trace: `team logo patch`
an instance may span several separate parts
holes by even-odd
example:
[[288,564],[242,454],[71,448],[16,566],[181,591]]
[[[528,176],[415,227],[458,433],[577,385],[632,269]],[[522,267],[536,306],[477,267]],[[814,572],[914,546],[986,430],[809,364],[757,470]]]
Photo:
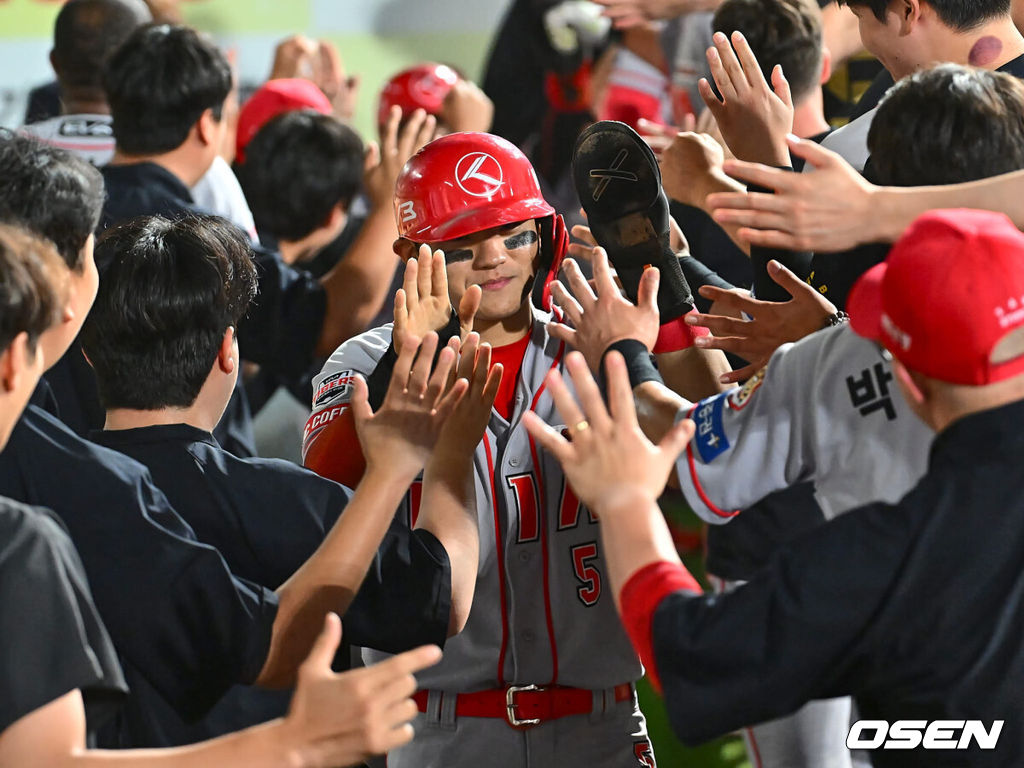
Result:
[[720,395],[699,403],[692,417],[696,424],[696,431],[694,442],[703,462],[707,464],[729,449],[730,445],[725,433],[722,414],[726,400],[725,396]]
[[732,391],[728,396],[729,404],[732,410],[741,410],[746,406],[753,395],[762,384],[765,377],[765,369],[762,369],[753,376],[740,388]]
[[317,388],[313,400],[313,407],[317,407],[339,398],[351,395],[355,374],[352,370],[345,370],[331,375],[324,379]]
[[479,197],[491,197],[504,183],[503,171],[497,160],[487,153],[475,152],[463,156],[456,165],[455,172],[455,179],[459,187],[469,195]]

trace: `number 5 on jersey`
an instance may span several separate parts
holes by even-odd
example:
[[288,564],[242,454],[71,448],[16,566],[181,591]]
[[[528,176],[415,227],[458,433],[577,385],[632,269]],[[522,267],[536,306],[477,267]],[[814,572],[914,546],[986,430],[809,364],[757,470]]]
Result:
[[592,541],[571,547],[571,553],[575,575],[580,584],[577,588],[577,594],[581,602],[588,607],[593,606],[600,598],[602,585],[600,572],[592,562],[598,557],[598,546],[596,541]]

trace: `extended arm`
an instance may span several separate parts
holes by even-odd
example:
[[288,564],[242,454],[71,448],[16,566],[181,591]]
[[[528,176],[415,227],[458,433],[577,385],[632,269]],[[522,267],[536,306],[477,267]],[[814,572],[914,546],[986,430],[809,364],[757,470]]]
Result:
[[478,336],[471,333],[463,349],[458,372],[459,378],[469,382],[469,388],[443,429],[425,470],[420,512],[415,527],[431,532],[445,546],[451,566],[451,607],[449,623],[449,637],[458,634],[464,628],[474,597],[479,561],[479,538],[473,470],[473,457],[487,424],[502,375],[502,365],[490,366],[490,346],[481,345],[477,354]]
[[441,657],[438,648],[428,645],[371,667],[337,675],[329,668],[342,633],[337,616],[330,616],[299,673],[297,690],[287,717],[195,745],[164,749],[102,751],[86,749],[86,720],[81,692],[77,688],[29,713],[0,733],[0,765],[42,768],[204,768],[213,765],[229,768],[320,768],[361,763],[365,758],[399,746],[412,738],[411,720],[417,711],[410,697],[417,687],[412,673],[435,663]]
[[707,203],[715,210],[714,218],[724,225],[741,226],[740,236],[749,243],[767,247],[826,252],[842,251],[863,243],[896,240],[917,216],[932,209],[966,207],[1005,212],[1018,227],[1024,226],[1024,170],[979,181],[939,187],[904,188],[878,187],[869,183],[838,155],[810,141],[789,138],[790,151],[815,168],[813,172],[796,174],[754,163],[727,161],[724,168],[730,176],[773,190],[775,194],[755,193],[712,194]]
[[466,388],[458,383],[442,396],[455,356],[454,348],[444,348],[432,375],[429,369],[437,346],[437,334],[429,334],[421,346],[414,337],[408,337],[395,366],[390,388],[378,413],[371,413],[365,381],[357,378],[351,406],[367,460],[367,471],[347,507],[317,552],[278,590],[280,602],[267,660],[256,682],[267,687],[290,685],[296,668],[311,646],[322,616],[331,609],[343,613],[357,591],[403,497],[426,461],[441,426]]

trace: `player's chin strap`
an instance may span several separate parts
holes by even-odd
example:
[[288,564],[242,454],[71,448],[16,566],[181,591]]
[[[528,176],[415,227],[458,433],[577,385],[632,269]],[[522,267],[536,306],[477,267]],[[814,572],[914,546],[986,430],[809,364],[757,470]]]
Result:
[[562,216],[558,213],[538,220],[541,254],[537,277],[534,281],[532,295],[534,306],[546,311],[556,311],[550,293],[550,285],[557,277],[569,246],[569,235]]

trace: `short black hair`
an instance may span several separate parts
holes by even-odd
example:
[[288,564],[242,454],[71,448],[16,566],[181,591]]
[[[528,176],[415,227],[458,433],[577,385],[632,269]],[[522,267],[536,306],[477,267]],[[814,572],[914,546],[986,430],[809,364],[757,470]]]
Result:
[[[946,25],[959,31],[968,31],[992,19],[1010,14],[1011,0],[925,0],[929,6],[933,8],[938,16]],[[887,10],[892,0],[838,0],[840,5],[867,7],[879,21],[885,21]]]
[[54,243],[58,252],[70,268],[80,270],[83,266],[82,249],[98,225],[104,200],[104,187],[101,173],[85,160],[67,151],[50,146],[32,138],[0,130],[0,222],[19,226]]
[[135,218],[106,231],[97,243],[97,261],[103,264],[98,293],[80,336],[84,350],[95,371],[101,401],[106,409],[154,410],[169,407],[191,407],[209,374],[228,326],[237,326],[256,293],[257,277],[249,240],[238,228],[219,216],[193,215],[172,221],[156,216]]
[[324,223],[333,207],[340,203],[347,205],[360,188],[363,166],[363,143],[357,133],[334,117],[310,110],[289,111],[276,117],[263,126],[247,146],[245,163],[239,167],[239,180],[254,217],[258,229],[280,239],[294,241],[304,238]]
[[60,81],[64,87],[100,90],[103,66],[107,60],[132,33],[136,29],[149,21],[151,17],[143,0],[68,0],[59,11],[55,22],[53,57]]
[[63,287],[59,282],[59,273],[66,277],[67,271],[50,242],[15,227],[0,225],[0,351],[6,350],[20,333],[27,333],[29,353],[34,354],[41,334],[59,321],[63,299]]
[[882,184],[898,186],[942,185],[973,181],[1024,168],[1024,83],[1011,75],[952,64],[944,64],[913,74],[893,86],[879,105],[869,131],[868,142],[872,180]]
[[714,13],[713,29],[729,35],[738,30],[745,36],[758,60],[766,79],[770,82],[771,72],[776,64],[781,65],[790,86],[794,101],[798,101],[820,85],[823,41],[821,10],[815,0],[725,0]]
[[161,154],[175,149],[184,143],[190,131],[205,110],[210,109],[219,121],[224,103],[232,88],[232,73],[227,59],[215,44],[191,28],[171,25],[146,25],[136,30],[106,63],[103,75],[103,85],[111,111],[114,135],[119,150],[136,155]]

